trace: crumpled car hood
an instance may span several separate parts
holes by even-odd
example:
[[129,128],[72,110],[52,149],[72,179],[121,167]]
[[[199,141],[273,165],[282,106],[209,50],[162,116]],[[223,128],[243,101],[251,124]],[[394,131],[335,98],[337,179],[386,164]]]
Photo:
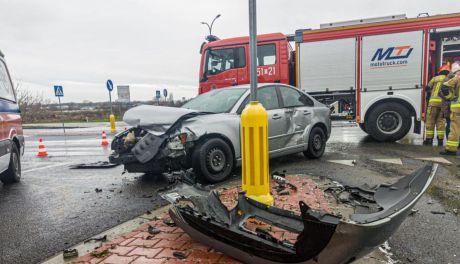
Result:
[[156,135],[161,135],[173,124],[180,118],[185,115],[194,112],[198,112],[195,110],[181,108],[161,106],[141,105],[130,109],[124,114],[123,119],[124,122],[131,126],[138,126],[143,128]]

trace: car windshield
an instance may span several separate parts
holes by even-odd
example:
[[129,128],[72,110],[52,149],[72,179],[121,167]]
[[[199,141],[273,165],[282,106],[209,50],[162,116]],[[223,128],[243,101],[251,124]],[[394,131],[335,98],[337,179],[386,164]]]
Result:
[[247,88],[229,88],[227,89],[221,89],[213,90],[204,94],[198,96],[194,98],[190,101],[183,105],[182,108],[193,109],[201,112],[224,113],[228,113],[233,107],[236,103],[247,90]]

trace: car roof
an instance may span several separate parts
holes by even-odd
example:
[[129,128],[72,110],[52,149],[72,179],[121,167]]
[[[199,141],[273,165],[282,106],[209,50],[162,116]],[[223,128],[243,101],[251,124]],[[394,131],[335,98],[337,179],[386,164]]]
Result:
[[[277,83],[258,83],[258,89],[259,89],[263,87],[276,85],[281,86],[285,86],[293,88],[296,88],[288,85]],[[243,84],[241,85],[227,87],[221,88],[218,89],[230,89],[241,88],[248,89],[250,88],[250,84]]]

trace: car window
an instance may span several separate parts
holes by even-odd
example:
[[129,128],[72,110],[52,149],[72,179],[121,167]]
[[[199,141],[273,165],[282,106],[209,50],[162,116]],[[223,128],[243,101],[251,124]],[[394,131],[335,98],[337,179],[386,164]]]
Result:
[[246,63],[245,49],[242,47],[237,48],[229,48],[225,49],[211,50],[207,51],[207,58],[206,56],[207,64],[207,75],[215,75],[230,69],[240,68],[245,67]]
[[7,71],[6,66],[3,61],[0,60],[0,97],[6,99],[13,101],[15,101],[15,98],[12,85]]
[[257,50],[257,60],[258,66],[263,66],[276,64],[276,48],[275,44],[267,44],[265,45],[258,45]]
[[258,90],[257,94],[257,98],[259,102],[263,105],[266,110],[268,110],[280,108],[277,94],[275,86],[268,86],[270,87],[265,87]]
[[[262,88],[258,90],[257,97],[258,101],[263,105],[266,110],[270,110],[280,108],[280,106],[275,86],[268,86]],[[249,103],[250,97],[248,95],[240,106],[237,112],[240,113],[244,110],[245,106]]]
[[286,87],[280,87],[280,92],[284,107],[289,107],[308,106],[312,106],[314,105],[313,100],[312,100],[307,96],[294,89]]

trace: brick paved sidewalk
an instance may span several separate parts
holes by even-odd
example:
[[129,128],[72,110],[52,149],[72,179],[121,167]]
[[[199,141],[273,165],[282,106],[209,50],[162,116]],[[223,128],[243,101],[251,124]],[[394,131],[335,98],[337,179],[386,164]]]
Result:
[[[144,223],[134,230],[110,242],[106,243],[89,254],[76,259],[73,263],[83,264],[92,263],[105,263],[109,264],[131,263],[135,264],[146,263],[227,263],[241,263],[200,243],[192,240],[183,230],[174,225],[167,214],[158,216],[159,219]],[[298,204],[301,200],[314,209],[320,209],[331,212],[323,193],[310,178],[296,176],[285,177],[297,188],[288,187],[282,190],[276,183],[272,182],[271,191],[275,199],[275,206],[299,213]],[[264,228],[279,240],[286,240],[292,242],[296,241],[296,235],[253,220],[246,222],[248,228],[255,229],[255,227]],[[236,199],[240,186],[235,187],[223,189],[220,193],[221,201],[229,208],[236,206]],[[148,232],[149,228],[158,229],[159,233],[152,235]]]

